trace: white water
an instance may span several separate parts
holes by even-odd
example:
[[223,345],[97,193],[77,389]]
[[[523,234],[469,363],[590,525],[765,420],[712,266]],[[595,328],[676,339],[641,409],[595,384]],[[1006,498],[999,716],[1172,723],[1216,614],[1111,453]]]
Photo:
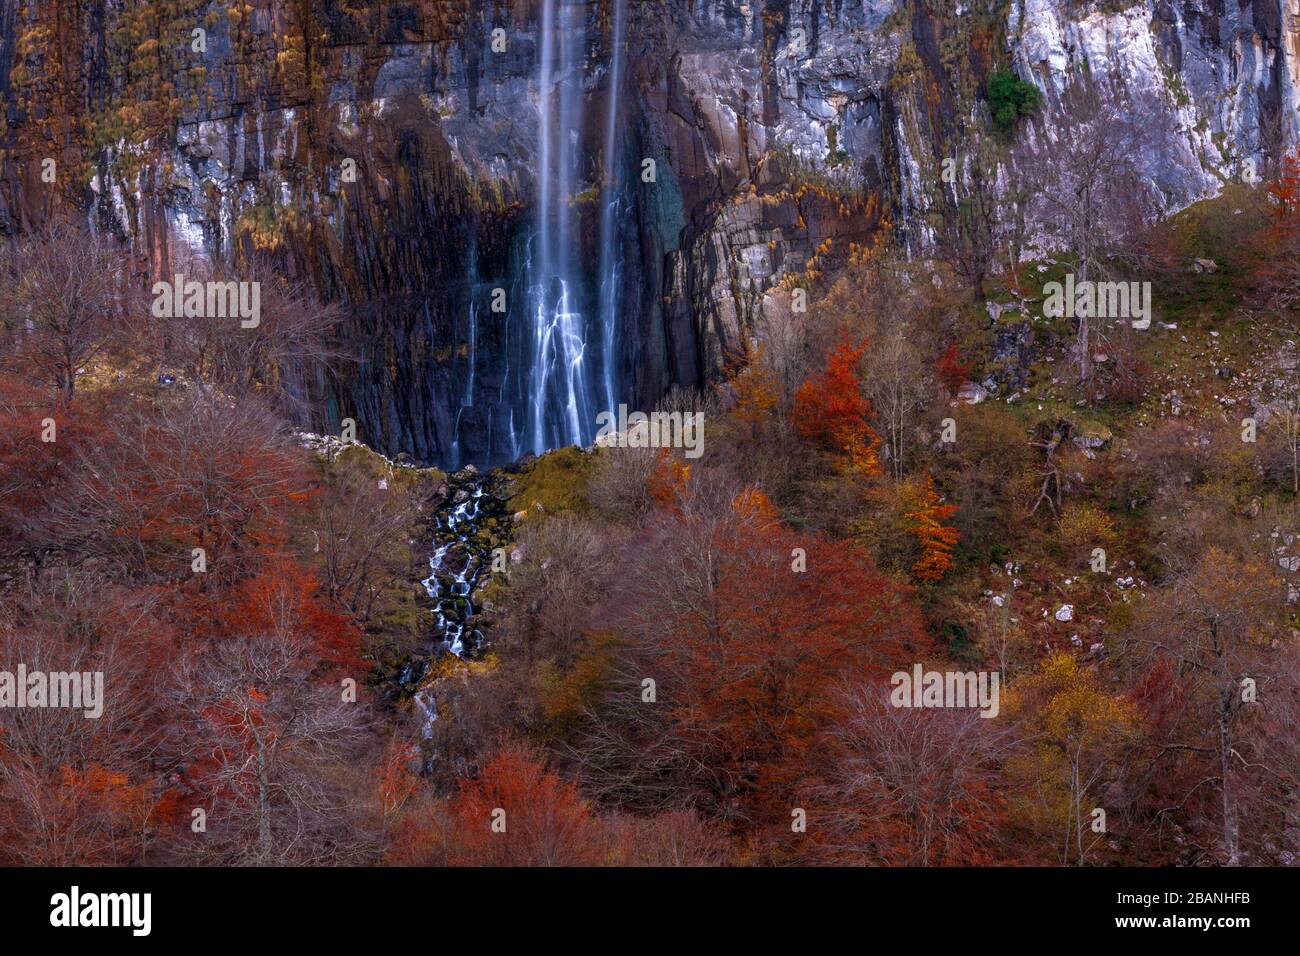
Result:
[[537,234],[529,249],[527,263],[533,341],[528,385],[527,432],[534,453],[567,444],[589,445],[595,431],[587,347],[587,324],[577,299],[581,285],[573,260],[577,242],[573,204],[577,194],[583,114],[582,57],[585,49],[584,6],[573,0],[543,0],[538,69],[539,121]]
[[484,489],[481,483],[474,487],[468,498],[450,510],[445,517],[435,517],[435,526],[453,539],[449,542],[439,545],[429,560],[431,574],[422,583],[430,597],[435,603],[435,637],[449,652],[462,657],[466,649],[466,638],[475,636],[471,630],[472,604],[459,622],[452,620],[447,613],[447,602],[470,597],[482,569],[482,561],[476,564],[473,555],[466,550],[465,560],[460,570],[450,573],[450,581],[445,580],[448,576],[444,571],[447,555],[455,547],[463,548],[479,516]]
[[615,0],[603,158],[602,214],[600,236],[600,318],[602,337],[602,376],[604,409],[613,411],[617,406],[616,353],[621,274],[616,227],[620,193],[616,182],[618,149],[620,145],[618,117],[621,93],[624,32],[625,0]]
[[[488,560],[484,557],[476,559],[468,543],[474,533],[481,514],[485,489],[481,481],[473,487],[465,501],[455,505],[443,515],[435,516],[434,523],[444,539],[429,559],[430,575],[421,582],[435,606],[434,642],[459,658],[478,646],[482,635],[473,625],[474,611],[472,596]],[[426,687],[412,695],[420,715],[422,739],[430,739],[437,716],[436,700],[432,688]],[[400,679],[405,684],[418,674],[416,663],[408,663]],[[448,557],[454,550],[462,563],[459,570],[448,570]],[[448,612],[457,604],[461,605],[459,616]]]

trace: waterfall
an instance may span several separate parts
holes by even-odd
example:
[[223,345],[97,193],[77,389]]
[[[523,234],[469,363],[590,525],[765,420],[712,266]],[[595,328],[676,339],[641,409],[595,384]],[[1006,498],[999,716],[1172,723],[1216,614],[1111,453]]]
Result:
[[595,432],[587,344],[587,324],[581,308],[582,281],[574,266],[576,242],[574,208],[577,197],[583,111],[582,60],[585,49],[585,8],[581,0],[543,0],[538,63],[539,119],[537,232],[528,255],[530,313],[533,339],[527,396],[527,430],[534,453],[565,444],[588,444]]
[[[429,576],[421,582],[433,605],[434,631],[423,652],[405,664],[399,677],[400,684],[419,684],[428,672],[431,659],[444,652],[463,658],[471,658],[482,649],[484,637],[477,624],[482,607],[477,592],[491,570],[494,540],[485,530],[486,525],[505,522],[504,504],[493,490],[491,478],[482,478],[473,469],[449,477],[446,495],[434,516],[435,542],[429,561]],[[422,740],[429,740],[438,716],[434,685],[418,687],[412,696],[420,716]]]
[[[627,82],[626,42],[630,9],[626,0],[611,0],[608,36],[597,34],[590,0],[538,0],[534,67],[537,94],[534,202],[525,226],[511,239],[507,262],[493,265],[493,275],[478,277],[472,249],[467,333],[456,340],[468,349],[468,363],[457,361],[446,463],[453,471],[467,463],[490,465],[568,445],[588,445],[594,442],[597,412],[618,406],[624,272],[620,228],[629,203],[622,172],[625,147],[620,96]],[[488,294],[500,284],[507,289],[505,313],[488,307]],[[602,84],[607,98],[588,111],[587,96],[598,98]]]
[[602,212],[600,234],[600,319],[602,338],[603,409],[613,411],[617,406],[617,362],[616,353],[621,275],[621,258],[618,253],[620,246],[616,234],[616,224],[620,193],[616,179],[618,167],[618,103],[621,90],[624,35],[625,0],[615,0],[603,154]]
[[450,468],[457,469],[462,464],[460,443],[462,415],[466,409],[474,408],[474,398],[477,355],[478,321],[478,299],[480,294],[477,264],[477,240],[471,236],[468,249],[469,272],[467,284],[469,292],[468,297],[467,364],[465,375],[465,387],[454,419],[450,455]]

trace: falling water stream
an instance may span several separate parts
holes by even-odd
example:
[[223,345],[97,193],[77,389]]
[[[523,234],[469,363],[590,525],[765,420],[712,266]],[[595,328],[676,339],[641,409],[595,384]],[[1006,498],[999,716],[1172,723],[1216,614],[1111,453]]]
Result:
[[[430,657],[447,652],[461,658],[472,657],[482,646],[484,636],[476,623],[482,609],[475,593],[491,567],[492,547],[490,536],[484,533],[484,524],[494,518],[499,522],[504,519],[504,506],[491,490],[491,480],[468,470],[449,477],[447,492],[433,519],[436,544],[429,561],[430,574],[421,583],[433,603],[434,627],[426,654],[406,664],[400,679],[402,683],[418,683],[427,671]],[[423,739],[430,739],[437,714],[432,688],[426,686],[416,691],[414,701],[420,713]]]
[[600,314],[602,338],[602,375],[604,410],[614,410],[617,406],[617,365],[618,317],[621,287],[621,263],[617,231],[621,192],[617,180],[620,141],[618,124],[622,78],[625,0],[615,0],[603,149],[603,176],[600,239]]
[[[528,309],[519,353],[510,349],[512,330],[506,325],[506,383],[511,382],[511,355],[517,356],[517,384],[511,392],[521,399],[518,416],[513,403],[503,400],[487,409],[488,449],[493,447],[493,430],[502,429],[515,458],[527,450],[537,453],[565,445],[587,445],[593,441],[597,411],[616,408],[619,390],[617,360],[621,272],[620,214],[626,207],[619,183],[620,109],[626,27],[626,0],[614,0],[600,162],[583,155],[585,99],[584,81],[590,40],[586,0],[542,0],[537,47],[538,121],[536,209],[533,228],[522,250],[521,269]],[[429,576],[422,583],[434,605],[435,625],[426,654],[405,664],[399,681],[406,687],[423,681],[432,656],[442,653],[471,658],[483,644],[475,592],[492,561],[483,523],[504,510],[486,479],[469,469],[449,477],[449,490],[435,517],[435,537]],[[452,468],[462,465],[461,416],[473,408],[480,318],[476,303],[468,311],[467,368],[453,427]],[[595,270],[579,268],[583,258],[579,193],[598,195],[599,260]],[[437,712],[432,686],[425,684],[412,695],[421,717],[423,739],[430,740]],[[593,188],[584,184],[583,175],[600,180]]]
[[[615,406],[617,385],[615,376],[620,262],[616,231],[620,197],[616,182],[619,123],[618,93],[622,80],[625,0],[615,3],[600,170],[590,169],[582,150],[585,106],[584,71],[589,36],[585,19],[589,8],[583,0],[543,0],[539,30],[538,75],[538,142],[536,230],[530,241],[526,262],[532,341],[527,387],[527,421],[524,429],[530,450],[537,453],[563,445],[588,445],[593,439],[597,411]],[[584,171],[600,176],[599,265],[595,276],[581,271],[580,200]]]

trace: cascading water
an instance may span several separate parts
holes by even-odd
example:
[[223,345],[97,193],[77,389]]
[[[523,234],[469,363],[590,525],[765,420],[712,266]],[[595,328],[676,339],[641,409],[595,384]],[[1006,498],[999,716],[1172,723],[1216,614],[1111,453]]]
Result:
[[[430,576],[422,582],[431,599],[435,602],[436,636],[444,648],[459,657],[465,654],[467,643],[476,647],[480,636],[477,631],[466,632],[471,626],[475,608],[470,598],[483,569],[483,558],[469,547],[469,535],[479,517],[484,490],[483,483],[477,483],[465,499],[435,519],[435,527],[450,540],[438,546],[430,559]],[[454,547],[461,551],[458,568],[448,564],[447,556]]]
[[578,181],[583,110],[582,63],[585,46],[585,5],[579,0],[544,0],[541,15],[538,64],[539,116],[537,231],[528,258],[530,309],[533,335],[526,429],[534,453],[562,445],[589,443],[595,433],[587,323],[581,310],[582,277],[574,271],[576,186]]
[[617,364],[618,322],[621,287],[621,261],[616,230],[621,193],[617,179],[620,142],[618,121],[622,78],[624,34],[625,0],[615,0],[613,22],[603,150],[602,212],[600,234],[600,318],[602,337],[602,362],[603,408],[611,411],[617,408]]
[[451,451],[451,465],[454,469],[460,466],[462,457],[460,441],[461,427],[461,418],[465,411],[474,407],[474,384],[477,355],[478,309],[475,295],[471,295],[468,311],[468,336],[466,386],[454,421]]
[[621,313],[624,295],[622,230],[631,199],[622,170],[627,163],[621,94],[626,85],[626,40],[631,9],[625,0],[596,5],[589,0],[538,0],[534,55],[536,102],[536,145],[532,207],[523,227],[504,248],[487,242],[480,262],[476,235],[469,236],[470,267],[467,278],[468,323],[458,314],[453,339],[458,349],[455,368],[449,436],[441,463],[454,470],[468,463],[488,467],[567,445],[589,445],[594,439],[598,412],[616,407],[620,397]]
[[[516,249],[511,275],[511,300],[521,279],[526,289],[527,318],[512,310],[499,339],[505,357],[503,373],[495,376],[485,364],[483,380],[499,382],[499,400],[485,402],[488,456],[545,451],[558,446],[591,444],[597,411],[616,408],[619,395],[618,358],[622,265],[618,228],[625,197],[620,185],[620,95],[623,82],[626,0],[614,0],[600,163],[590,156],[587,167],[589,188],[583,183],[584,64],[587,51],[587,0],[542,0],[538,33],[538,179],[534,229]],[[430,739],[438,716],[433,684],[425,681],[431,657],[443,652],[471,658],[483,644],[475,592],[491,564],[491,552],[507,520],[502,502],[491,492],[491,482],[471,469],[450,476],[448,490],[434,520],[435,540],[428,578],[421,582],[435,606],[435,628],[425,654],[404,666],[399,683],[416,687],[412,697],[421,717],[423,739]],[[451,467],[459,467],[465,457],[461,436],[462,417],[474,419],[478,340],[494,341],[489,313],[479,314],[480,283],[471,264],[465,370],[451,445]],[[580,193],[599,195],[598,272],[580,270]]]
[[[399,680],[401,684],[418,684],[427,673],[430,658],[446,652],[464,658],[472,657],[482,646],[483,636],[478,624],[481,608],[474,594],[491,567],[493,548],[505,540],[494,536],[491,528],[500,526],[507,521],[502,502],[492,491],[492,478],[481,477],[472,468],[450,477],[444,500],[434,515],[435,549],[429,560],[430,575],[421,582],[433,603],[435,624],[426,654],[406,664]],[[413,698],[421,717],[422,739],[430,739],[437,712],[432,686],[424,686],[415,691]]]

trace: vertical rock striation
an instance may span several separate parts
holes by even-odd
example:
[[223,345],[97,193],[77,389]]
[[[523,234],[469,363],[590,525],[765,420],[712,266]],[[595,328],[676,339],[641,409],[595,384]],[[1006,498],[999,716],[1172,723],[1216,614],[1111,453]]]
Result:
[[[589,439],[590,417],[613,401],[648,408],[673,384],[702,386],[747,352],[754,333],[795,287],[835,273],[854,243],[868,243],[885,219],[918,252],[936,242],[951,203],[938,175],[944,158],[966,156],[990,136],[983,86],[990,70],[1011,68],[1045,92],[1044,111],[1019,134],[1046,145],[1071,132],[1061,94],[1071,83],[1088,82],[1121,101],[1138,92],[1170,131],[1141,161],[1162,212],[1213,194],[1227,178],[1264,175],[1297,137],[1299,0],[1096,0],[411,0],[404,2],[133,0],[0,0],[0,230],[27,230],[63,203],[90,209],[94,223],[129,238],[142,270],[166,272],[180,243],[223,258],[267,255],[350,308],[343,341],[356,359],[317,385],[316,429],[355,417],[364,439],[386,452],[451,466],[498,463],[538,445]],[[58,183],[41,182],[41,160],[57,159]],[[655,160],[655,182],[641,181],[644,160]],[[491,308],[499,288],[507,311]]]

